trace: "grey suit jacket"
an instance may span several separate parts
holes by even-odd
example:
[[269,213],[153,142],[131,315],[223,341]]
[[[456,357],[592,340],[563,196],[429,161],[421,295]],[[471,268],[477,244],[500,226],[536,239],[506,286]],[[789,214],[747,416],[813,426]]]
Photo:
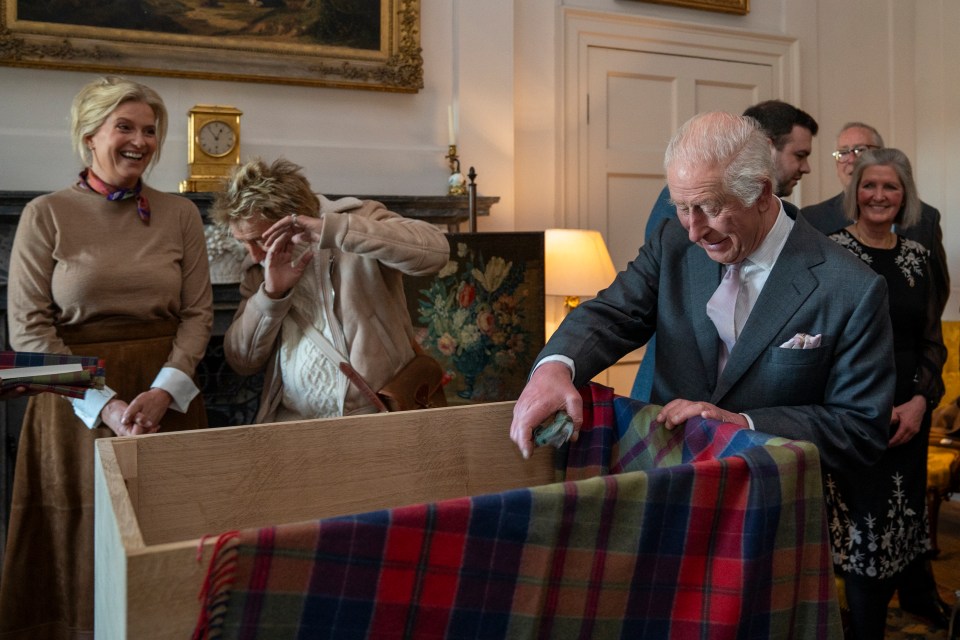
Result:
[[[935,295],[937,296],[937,307],[941,316],[950,295],[950,281],[946,255],[943,243],[940,212],[931,205],[922,202],[920,221],[915,225],[906,229],[897,229],[898,233],[921,244],[931,252],[931,273]],[[813,226],[828,236],[852,223],[843,213],[843,192],[834,197],[817,204],[801,208],[801,214]]]
[[[654,361],[656,350],[656,336],[653,336],[647,344],[630,394],[633,398],[649,402],[654,375]],[[670,201],[669,186],[664,186],[655,203],[648,218],[644,234],[645,242],[662,222],[676,217],[676,208]],[[793,204],[785,200],[781,200],[784,211],[791,219],[796,220],[800,210]]]
[[[719,379],[717,375],[719,338],[705,306],[719,283],[723,266],[711,260],[703,249],[689,241],[685,229],[674,219],[659,227],[632,262],[608,288],[570,313],[537,358],[559,353],[573,359],[576,368],[574,384],[579,387],[657,333],[657,348],[652,402],[660,405],[677,398],[709,402],[727,410],[749,414],[757,430],[817,444],[825,467],[837,469],[875,462],[887,445],[895,379],[892,337],[885,280],[847,251],[801,220],[796,222]],[[822,334],[820,348],[797,351],[778,347],[799,333]]]

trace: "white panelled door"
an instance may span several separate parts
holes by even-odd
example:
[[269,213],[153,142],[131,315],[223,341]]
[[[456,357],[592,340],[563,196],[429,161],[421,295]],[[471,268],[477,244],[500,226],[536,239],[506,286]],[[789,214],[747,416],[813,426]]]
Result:
[[774,97],[774,69],[772,65],[594,46],[589,46],[587,58],[587,154],[581,161],[581,188],[586,190],[586,227],[599,230],[607,242],[615,267],[620,271],[634,258],[643,241],[643,234],[650,210],[665,181],[662,165],[665,146],[675,130],[690,117],[699,112],[717,110],[740,113],[749,105]]

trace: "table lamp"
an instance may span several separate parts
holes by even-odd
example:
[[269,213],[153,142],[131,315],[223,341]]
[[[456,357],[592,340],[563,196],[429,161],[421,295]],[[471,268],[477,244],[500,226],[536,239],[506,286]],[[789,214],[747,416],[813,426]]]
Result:
[[564,314],[578,305],[580,296],[594,296],[612,282],[617,274],[602,236],[598,231],[577,229],[546,229],[545,234],[545,294],[565,297]]

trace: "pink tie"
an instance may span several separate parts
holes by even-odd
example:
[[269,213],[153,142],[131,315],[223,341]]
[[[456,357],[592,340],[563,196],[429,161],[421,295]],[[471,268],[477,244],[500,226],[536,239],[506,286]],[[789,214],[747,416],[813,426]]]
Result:
[[737,300],[741,284],[739,272],[742,263],[730,264],[720,284],[706,305],[707,314],[716,326],[719,336],[726,348],[721,353],[719,367],[719,371],[723,370],[736,341],[735,313]]

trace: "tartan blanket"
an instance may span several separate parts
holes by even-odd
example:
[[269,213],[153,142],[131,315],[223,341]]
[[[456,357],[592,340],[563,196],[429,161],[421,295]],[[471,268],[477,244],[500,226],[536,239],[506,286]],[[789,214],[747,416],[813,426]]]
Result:
[[683,429],[668,431],[652,421],[659,408],[614,395],[610,389],[593,384],[583,388],[585,421],[579,440],[558,450],[560,483],[303,523],[227,533],[220,537],[211,562],[195,638],[808,638],[842,637],[828,542],[818,455],[812,444],[773,437],[713,421],[691,419]]
[[98,357],[32,352],[0,351],[0,370],[7,370],[22,367],[32,367],[67,364],[81,364],[82,370],[78,372],[32,376],[29,381],[22,379],[6,379],[0,382],[0,389],[7,390],[22,386],[31,392],[50,392],[74,398],[83,398],[88,388],[102,389],[105,384],[105,362]]

